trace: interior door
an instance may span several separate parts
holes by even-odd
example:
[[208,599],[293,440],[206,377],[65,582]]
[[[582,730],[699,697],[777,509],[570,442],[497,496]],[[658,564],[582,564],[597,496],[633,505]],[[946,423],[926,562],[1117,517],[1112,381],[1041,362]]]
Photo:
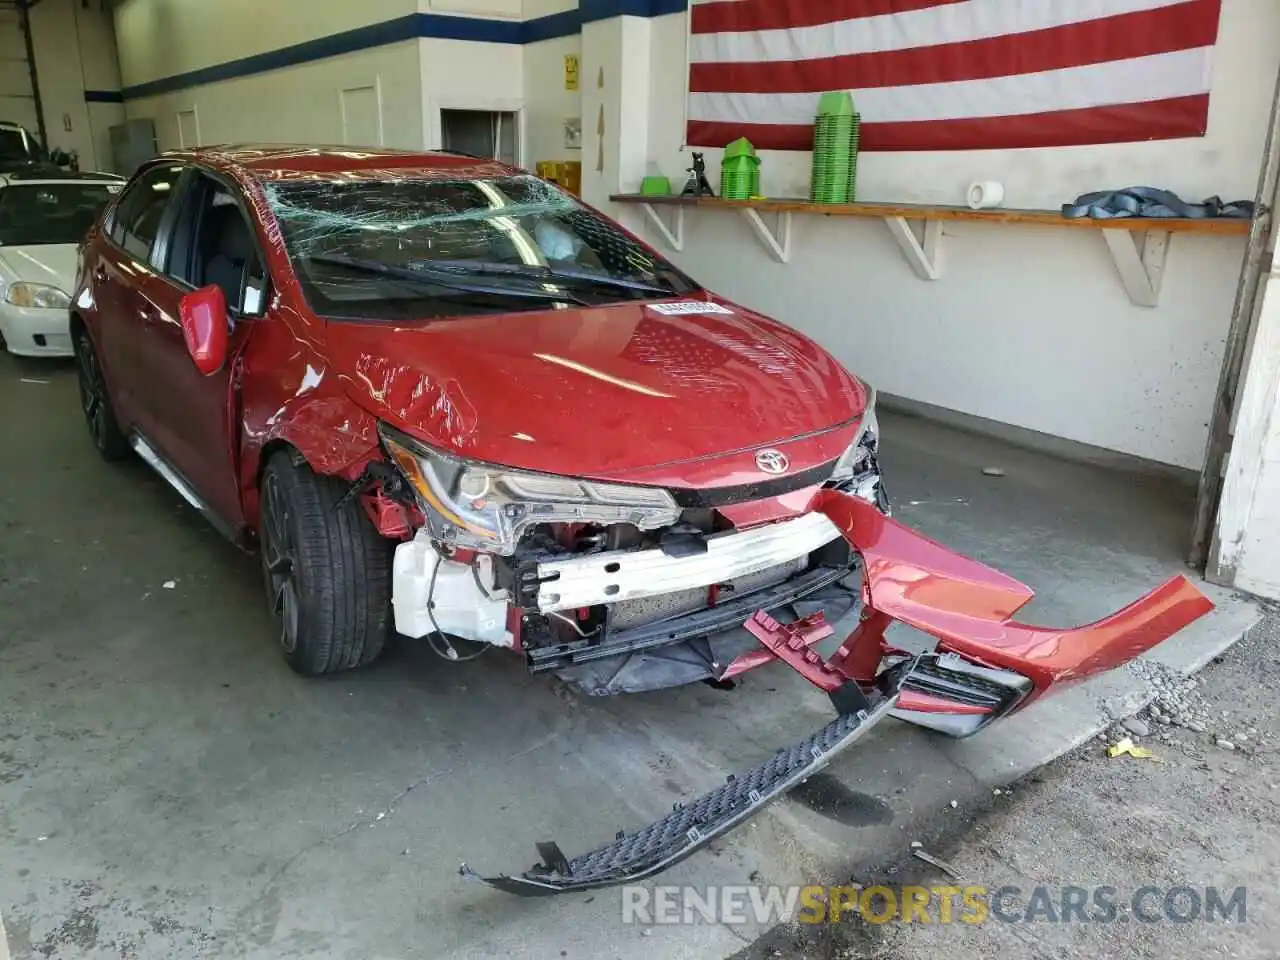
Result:
[[[252,330],[251,313],[260,312],[264,302],[260,254],[245,256],[245,233],[253,234],[238,197],[229,186],[195,172],[185,185],[181,203],[161,255],[164,269],[148,276],[141,285],[143,322],[139,363],[145,372],[145,400],[150,442],[171,468],[181,476],[230,531],[244,523],[238,475],[238,445],[233,378],[236,358]],[[224,287],[231,325],[227,363],[213,375],[201,375],[189,355],[180,323],[181,297],[210,281]]]
[[383,141],[382,107],[379,86],[375,84],[343,89],[339,94],[341,118],[344,144],[362,146],[381,146]]

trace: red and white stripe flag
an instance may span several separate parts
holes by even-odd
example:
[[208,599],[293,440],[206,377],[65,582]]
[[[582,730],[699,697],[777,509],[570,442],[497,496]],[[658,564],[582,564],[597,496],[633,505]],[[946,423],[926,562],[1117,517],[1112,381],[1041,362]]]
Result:
[[1206,129],[1213,50],[1217,38],[1221,0],[692,0],[687,141],[691,146],[720,147],[744,135],[759,149],[810,150],[813,119],[821,92],[850,89],[862,119],[861,150],[902,151],[1062,146],[1202,136]]

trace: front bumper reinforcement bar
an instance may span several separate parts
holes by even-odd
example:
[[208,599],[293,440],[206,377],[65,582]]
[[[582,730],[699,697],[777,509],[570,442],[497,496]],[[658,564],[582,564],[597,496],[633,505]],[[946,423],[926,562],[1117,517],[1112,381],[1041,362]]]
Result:
[[857,566],[851,564],[843,567],[817,567],[774,586],[722,602],[717,606],[672,618],[610,632],[604,642],[596,643],[587,640],[530,649],[525,653],[530,671],[535,674],[556,670],[583,663],[655,649],[741,625],[758,609],[773,612],[802,599],[850,576]]
[[[505,892],[532,898],[634,882],[663,871],[764,809],[768,804],[825,767],[837,755],[849,747],[892,711],[898,699],[896,692],[873,703],[864,699],[862,708],[841,715],[809,737],[783,749],[742,775],[730,776],[724,784],[688,804],[676,806],[673,812],[632,834],[619,833],[614,841],[596,850],[569,860],[554,841],[535,844],[542,862],[519,876],[480,877],[485,882]],[[469,878],[479,876],[463,863],[460,872]]]

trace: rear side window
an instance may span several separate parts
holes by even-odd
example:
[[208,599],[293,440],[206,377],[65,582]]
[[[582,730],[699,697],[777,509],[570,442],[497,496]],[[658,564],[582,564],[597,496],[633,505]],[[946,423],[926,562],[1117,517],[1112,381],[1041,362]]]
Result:
[[161,221],[173,194],[182,171],[181,167],[161,167],[151,170],[126,190],[115,213],[110,235],[113,241],[134,257],[143,261],[147,260],[159,229]]

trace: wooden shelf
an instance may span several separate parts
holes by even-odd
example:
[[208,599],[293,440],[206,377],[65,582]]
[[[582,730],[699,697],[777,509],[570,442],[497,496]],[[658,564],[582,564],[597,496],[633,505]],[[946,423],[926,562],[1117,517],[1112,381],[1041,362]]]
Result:
[[742,201],[706,197],[648,196],[637,194],[616,194],[609,197],[613,202],[732,210],[750,209],[770,213],[795,213],[839,217],[887,218],[891,217],[914,220],[972,221],[1080,229],[1140,231],[1156,230],[1168,233],[1187,233],[1229,235],[1247,235],[1250,230],[1250,220],[1226,218],[1207,219],[1123,218],[1096,220],[1089,218],[1070,219],[1053,210],[988,209],[976,210],[960,206],[859,202],[848,204],[822,204],[799,199],[770,199]]
[[[614,194],[612,202],[637,204],[670,249],[683,252],[685,211],[690,208],[733,211],[741,215],[770,256],[780,263],[790,263],[793,215],[882,219],[915,274],[925,280],[939,280],[943,274],[943,227],[946,222],[965,221],[1098,231],[1104,240],[1128,296],[1133,304],[1150,308],[1158,305],[1171,234],[1246,235],[1253,229],[1251,220],[1228,218],[1200,219],[1178,218],[1120,218],[1104,220],[1064,217],[1059,210],[973,209],[966,206],[879,203],[821,204],[799,199],[726,200],[721,198]],[[772,229],[761,214],[777,216]],[[675,211],[665,217],[657,212],[663,206]],[[913,221],[923,223],[919,237]]]

